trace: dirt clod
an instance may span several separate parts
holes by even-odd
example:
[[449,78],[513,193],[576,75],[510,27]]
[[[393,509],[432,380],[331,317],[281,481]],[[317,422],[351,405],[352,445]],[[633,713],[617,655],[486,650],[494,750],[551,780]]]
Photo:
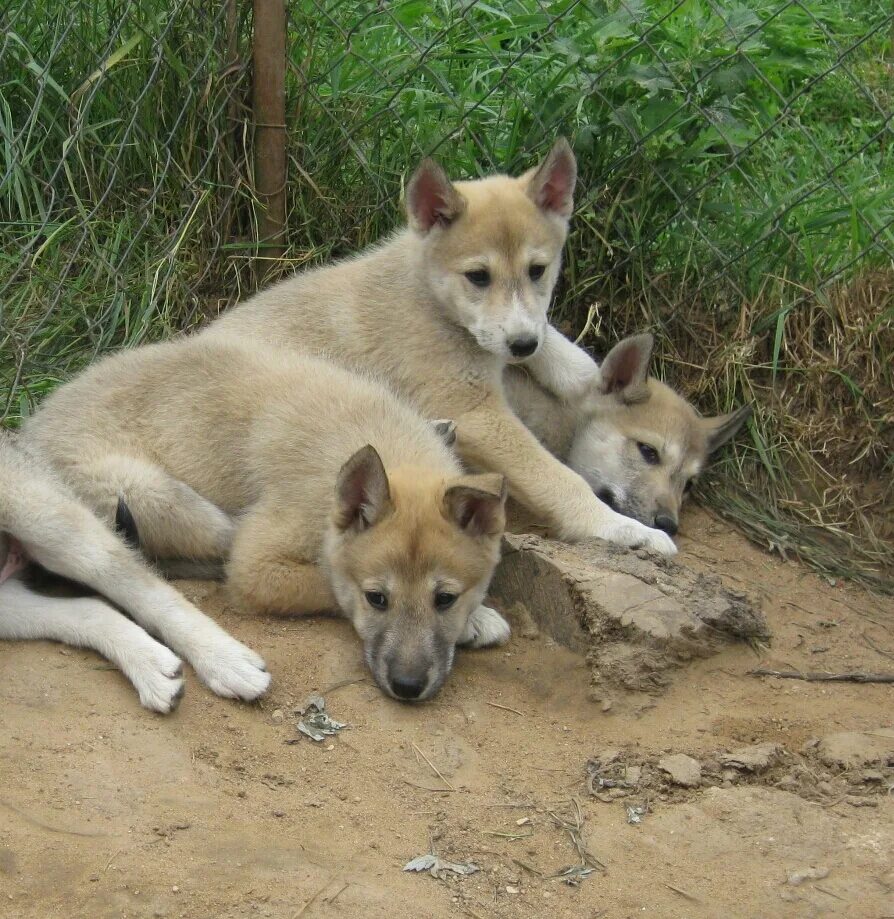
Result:
[[702,775],[701,764],[696,760],[684,754],[666,756],[659,760],[658,766],[669,774],[673,783],[683,787],[695,787],[699,785]]
[[751,772],[760,772],[780,762],[784,755],[784,750],[780,744],[767,742],[739,749],[722,757],[721,762],[726,766],[736,769],[745,770]]
[[666,688],[671,671],[713,653],[731,641],[766,642],[770,633],[763,614],[743,592],[725,588],[720,580],[643,551],[634,553],[600,542],[574,546],[531,535],[506,535],[503,556],[490,589],[498,605],[509,614],[524,609],[523,621],[534,620],[541,631],[572,650],[587,654],[593,685],[620,687],[627,691],[655,693]]
[[884,764],[894,765],[894,728],[879,728],[873,731],[859,732],[844,732],[828,735],[820,740],[817,745],[817,752],[820,759],[824,764],[849,769]]

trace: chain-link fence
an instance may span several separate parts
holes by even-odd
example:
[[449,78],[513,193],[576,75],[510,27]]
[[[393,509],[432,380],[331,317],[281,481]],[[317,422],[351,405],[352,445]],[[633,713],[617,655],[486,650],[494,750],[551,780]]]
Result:
[[[600,306],[583,342],[599,349],[622,334],[649,326],[661,339],[659,371],[708,411],[725,410],[749,398],[758,408],[750,433],[706,481],[702,494],[763,542],[807,557],[829,573],[854,573],[891,586],[894,495],[894,209],[892,11],[890,0],[603,0],[510,0],[506,2],[293,0],[286,8],[284,123],[252,111],[252,9],[233,0],[221,7],[192,0],[124,0],[101,3],[38,0],[5,8],[0,49],[0,335],[6,417],[13,421],[59,379],[106,347],[163,335],[213,314],[257,284],[260,252],[269,276],[353,251],[388,232],[399,219],[401,180],[421,156],[434,153],[456,176],[528,168],[560,132],[571,138],[581,166],[577,213],[554,317],[576,335],[596,302]],[[259,135],[281,139],[288,160],[283,181],[257,194],[252,148]],[[279,190],[286,219],[276,247],[259,246],[257,225],[277,214],[271,202]],[[275,2],[255,0],[258,23],[283,15]]]

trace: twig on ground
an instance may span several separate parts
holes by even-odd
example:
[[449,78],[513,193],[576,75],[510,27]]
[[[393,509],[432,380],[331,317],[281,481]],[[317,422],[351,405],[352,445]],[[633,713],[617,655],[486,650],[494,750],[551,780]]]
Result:
[[665,882],[664,886],[676,893],[693,902],[700,902],[698,898],[682,889],[670,884]]
[[783,671],[759,668],[748,671],[748,675],[759,676],[766,676],[787,679],[794,679],[812,682],[843,682],[866,683],[894,683],[894,673],[870,673],[857,671],[838,673],[816,672]]
[[297,912],[293,915],[292,919],[299,919],[311,905],[315,902],[331,883],[333,879],[330,877],[322,887],[307,900]]
[[523,717],[527,717],[524,713],[516,709],[507,706],[487,701],[486,700],[485,704],[492,707],[499,709],[508,711],[514,713]]
[[584,819],[579,803],[575,798],[571,798],[572,819],[570,820],[552,811],[547,811],[548,814],[559,827],[566,830],[578,854],[582,866],[605,870],[606,865],[589,852],[584,845],[581,835]]
[[511,860],[520,867],[538,877],[543,878],[544,876],[542,872],[533,866],[519,859],[513,857]]
[[426,755],[414,742],[412,745],[417,754],[421,756],[438,777],[450,790],[455,792],[456,788],[449,782]]
[[483,834],[503,838],[513,841],[525,838],[530,838],[534,833],[517,833],[485,830]]
[[531,802],[517,801],[519,802],[495,803],[484,804],[483,807],[496,808],[528,808],[537,806],[535,802]]
[[433,793],[449,793],[456,790],[451,788],[435,788],[410,781],[411,780],[403,779],[403,782],[408,785],[415,788]]
[[864,640],[872,650],[879,654],[890,658],[894,658],[894,652],[888,651],[878,646],[869,636],[868,632],[865,631],[861,633]]
[[329,686],[321,691],[319,695],[325,696],[339,689],[346,687],[346,686],[366,681],[366,677],[359,677],[355,678],[350,678],[339,681]]
[[49,832],[61,834],[88,837],[104,837],[110,835],[106,833],[67,829],[53,826],[29,814],[6,800],[0,799],[0,805],[19,815],[22,819],[31,824]]
[[331,903],[349,886],[349,882],[345,881],[333,894],[324,896],[322,899],[322,902]]

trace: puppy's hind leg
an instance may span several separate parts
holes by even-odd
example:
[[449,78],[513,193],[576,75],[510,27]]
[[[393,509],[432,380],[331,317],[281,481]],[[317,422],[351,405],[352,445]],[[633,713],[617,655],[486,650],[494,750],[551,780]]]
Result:
[[161,467],[145,460],[115,453],[84,458],[75,465],[66,467],[65,475],[75,489],[100,517],[111,522],[120,517],[120,501],[124,502],[138,529],[140,548],[147,556],[159,558],[221,559],[228,555],[234,530],[233,520],[228,515],[185,483],[171,476]]
[[61,488],[49,493],[44,489],[32,497],[39,512],[24,520],[15,532],[29,557],[50,571],[92,588],[126,611],[138,623],[189,662],[202,680],[218,695],[249,700],[259,697],[267,690],[270,680],[262,658],[230,635],[146,566],[141,558],[82,504],[70,497]]
[[177,707],[184,690],[181,661],[170,650],[150,637],[145,631],[100,598],[76,598],[45,596],[32,592],[19,578],[12,578],[0,585],[0,638],[9,640],[42,639],[59,641],[71,646],[88,648],[99,653],[118,666],[136,689],[142,704],[153,711],[168,713]]

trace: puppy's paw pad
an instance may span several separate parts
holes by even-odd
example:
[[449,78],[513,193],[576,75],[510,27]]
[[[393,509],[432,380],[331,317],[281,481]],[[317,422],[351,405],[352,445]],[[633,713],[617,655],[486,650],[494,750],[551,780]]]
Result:
[[510,639],[511,631],[509,623],[495,610],[484,606],[480,606],[470,614],[465,628],[458,644],[466,647],[481,648],[505,644]]

